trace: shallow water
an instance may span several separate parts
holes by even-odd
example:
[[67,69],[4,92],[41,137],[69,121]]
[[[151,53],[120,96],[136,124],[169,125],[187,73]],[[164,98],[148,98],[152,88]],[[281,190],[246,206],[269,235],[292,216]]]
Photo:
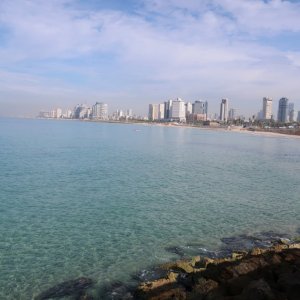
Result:
[[299,226],[300,200],[300,139],[249,135],[233,132],[220,132],[208,130],[68,121],[5,119],[0,120],[0,299],[29,299],[57,283],[81,276],[91,277],[99,284],[130,280],[130,276],[145,268],[178,257],[166,249],[174,246],[186,249],[192,244],[211,250],[219,249],[223,237],[269,230],[293,235]]

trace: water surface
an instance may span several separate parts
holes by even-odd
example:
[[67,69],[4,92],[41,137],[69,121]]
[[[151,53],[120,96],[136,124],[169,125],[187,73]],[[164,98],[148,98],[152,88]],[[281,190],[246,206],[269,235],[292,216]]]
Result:
[[221,238],[238,234],[269,230],[293,234],[300,225],[299,217],[300,209],[300,139],[281,137],[272,137],[186,128],[174,128],[154,126],[111,124],[72,121],[0,119],[0,299],[29,299],[59,282],[81,276],[91,277],[99,284],[112,282],[116,280],[128,281],[131,275],[154,264],[166,261],[175,257],[165,248],[195,243],[212,250],[219,247]]

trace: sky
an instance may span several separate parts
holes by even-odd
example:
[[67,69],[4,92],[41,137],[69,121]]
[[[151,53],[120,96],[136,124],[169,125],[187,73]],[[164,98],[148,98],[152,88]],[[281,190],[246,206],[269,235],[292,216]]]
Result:
[[278,100],[283,96],[295,103],[295,109],[300,111],[300,1],[264,0],[41,0],[0,0],[0,116],[36,116],[40,110],[50,110],[56,107],[72,108],[79,103],[93,104],[97,101],[108,103],[110,113],[117,109],[132,108],[135,113],[147,115],[148,103],[158,103],[179,97],[186,101],[205,100],[209,102],[209,113],[218,112],[221,98],[229,98],[229,108],[236,108],[241,115],[249,116],[261,110],[263,96],[273,97],[273,113],[277,113]]

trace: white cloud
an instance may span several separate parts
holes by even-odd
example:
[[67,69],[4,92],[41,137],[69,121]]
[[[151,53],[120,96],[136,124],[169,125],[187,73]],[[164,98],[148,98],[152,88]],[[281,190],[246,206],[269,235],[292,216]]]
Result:
[[[300,32],[300,4],[286,1],[228,0],[199,1],[195,0],[182,1],[178,0],[145,0],[143,7],[133,13],[124,11],[79,9],[73,1],[3,0],[0,4],[0,31],[2,26],[8,32],[6,40],[0,47],[0,76],[2,80],[0,91],[20,91],[43,96],[44,87],[54,96],[86,93],[87,97],[93,97],[99,92],[113,101],[143,98],[145,110],[150,99],[165,98],[180,92],[182,97],[205,98],[215,99],[217,104],[219,98],[227,95],[239,99],[239,106],[249,109],[249,102],[254,100],[256,105],[264,95],[284,95],[285,91],[291,93],[291,97],[296,97],[298,92],[296,79],[299,75],[299,56],[296,51],[285,51],[260,44],[258,39],[285,32]],[[77,73],[88,81],[88,87],[71,85],[70,74]],[[81,62],[90,57],[104,57],[101,62],[75,65],[74,61]],[[47,76],[49,71],[63,74],[60,80]],[[46,62],[50,58],[53,66]]]

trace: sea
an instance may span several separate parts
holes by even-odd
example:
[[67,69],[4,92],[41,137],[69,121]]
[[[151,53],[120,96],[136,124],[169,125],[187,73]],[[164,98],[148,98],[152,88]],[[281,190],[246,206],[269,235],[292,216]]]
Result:
[[128,285],[154,267],[168,261],[204,253],[218,253],[225,243],[255,237],[252,241],[264,242],[261,237],[280,236],[296,237],[300,235],[300,139],[287,136],[268,136],[255,134],[194,128],[61,120],[20,119],[0,118],[0,299],[33,299],[46,290],[63,282],[81,277],[92,278],[94,285],[90,292],[96,298],[116,299],[115,294],[100,296],[112,286]]

